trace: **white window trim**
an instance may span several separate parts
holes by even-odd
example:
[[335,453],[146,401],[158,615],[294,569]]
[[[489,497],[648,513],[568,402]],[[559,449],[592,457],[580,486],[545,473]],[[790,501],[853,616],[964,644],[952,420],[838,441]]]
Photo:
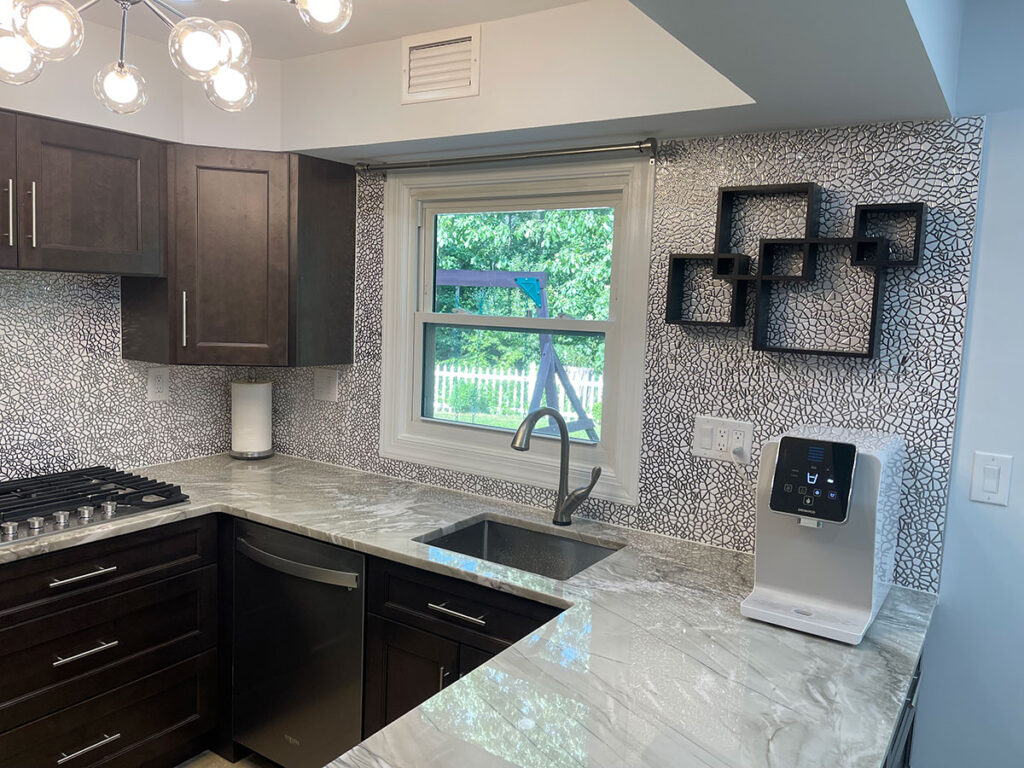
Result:
[[[604,471],[593,496],[621,503],[636,504],[638,499],[649,271],[654,175],[650,160],[643,159],[446,171],[431,170],[388,173],[385,190],[382,385],[380,456],[553,489],[558,485],[558,440],[535,438],[528,453],[511,450],[509,432],[420,418],[420,388],[415,316],[419,308],[420,270],[427,268],[420,225],[425,209],[438,204],[452,204],[484,196],[503,199],[559,196],[622,197],[617,204],[611,298],[605,356],[605,402],[614,401],[616,408],[603,411],[601,444],[572,443],[569,487],[588,483],[592,465],[600,465]],[[578,320],[541,321],[546,327],[573,326]],[[491,324],[489,317],[465,318],[477,325]],[[526,327],[538,321],[515,320],[516,327]]]

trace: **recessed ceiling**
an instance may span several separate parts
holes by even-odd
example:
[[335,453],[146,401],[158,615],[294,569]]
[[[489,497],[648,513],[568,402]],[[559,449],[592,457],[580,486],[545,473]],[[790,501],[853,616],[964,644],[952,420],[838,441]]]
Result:
[[[526,14],[575,3],[579,0],[484,0],[354,0],[353,18],[347,28],[335,35],[327,35],[311,30],[304,25],[294,7],[284,0],[235,0],[229,3],[218,0],[169,0],[170,4],[187,15],[205,16],[215,20],[228,19],[238,22],[248,31],[253,41],[254,55],[261,58],[284,59],[393,39],[412,34]],[[167,28],[146,8],[139,3],[129,12],[129,30],[131,34],[166,41]],[[83,19],[119,28],[121,11],[117,0],[104,0],[83,14]]]

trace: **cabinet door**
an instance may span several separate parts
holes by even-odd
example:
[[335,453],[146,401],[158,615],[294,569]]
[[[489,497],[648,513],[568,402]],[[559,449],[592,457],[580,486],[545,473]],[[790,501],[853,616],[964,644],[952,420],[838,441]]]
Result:
[[495,654],[491,652],[479,649],[466,645],[460,645],[459,668],[458,673],[459,679],[491,659]]
[[176,262],[177,355],[178,363],[240,365],[288,365],[289,292],[289,178],[287,156],[275,153],[179,146],[175,148],[173,212]]
[[16,118],[14,114],[0,113],[0,269],[12,269],[17,267],[18,240],[17,229],[17,191]]
[[17,132],[19,219],[19,267],[30,269],[160,276],[164,267],[165,151],[160,142],[106,130],[18,115]]
[[372,614],[367,616],[364,724],[364,738],[382,728],[437,693],[457,678],[459,659],[459,648],[457,643]]

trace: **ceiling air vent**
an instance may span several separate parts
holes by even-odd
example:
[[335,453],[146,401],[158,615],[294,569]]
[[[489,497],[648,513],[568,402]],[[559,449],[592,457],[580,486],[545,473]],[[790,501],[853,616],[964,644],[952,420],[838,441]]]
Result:
[[406,37],[402,39],[403,62],[403,77],[402,104],[418,102],[459,98],[479,95],[479,56],[480,24],[455,28]]

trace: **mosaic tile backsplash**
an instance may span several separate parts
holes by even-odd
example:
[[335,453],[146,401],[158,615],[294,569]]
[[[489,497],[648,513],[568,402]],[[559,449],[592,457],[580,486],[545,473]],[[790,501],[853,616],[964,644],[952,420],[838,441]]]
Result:
[[0,480],[103,463],[126,468],[224,451],[230,447],[229,381],[239,375],[236,368],[172,367],[169,401],[146,403],[147,364],[120,360],[119,282],[117,277],[0,271]]
[[[984,121],[972,118],[952,121],[868,125],[853,127],[664,142],[658,158],[648,316],[644,430],[639,503],[636,507],[591,501],[585,514],[597,519],[749,552],[754,545],[754,464],[746,478],[731,465],[692,456],[690,452],[694,415],[706,414],[753,421],[755,463],[763,440],[798,423],[895,431],[906,436],[910,457],[904,483],[905,503],[898,544],[896,581],[904,586],[937,591],[968,291]],[[886,284],[879,352],[873,360],[753,352],[751,348],[750,303],[746,328],[682,328],[663,324],[669,253],[706,253],[712,249],[718,186],[810,182],[822,186],[821,236],[850,237],[856,203],[923,201],[930,207],[922,263],[917,269],[893,271]],[[553,505],[553,492],[484,477],[385,459],[377,456],[380,393],[383,179],[369,174],[360,178],[357,240],[358,282],[356,363],[341,370],[341,397],[337,404],[312,400],[312,370],[261,370],[275,381],[275,443],[282,452],[525,503]],[[734,233],[736,250],[756,255],[757,238],[799,236],[804,222],[792,206],[755,203]],[[789,301],[793,307],[815,307],[814,302]],[[799,322],[789,331],[799,336],[804,325]],[[836,307],[837,319],[850,308]]]
[[[745,477],[731,465],[690,455],[694,415],[707,414],[753,421],[755,463],[763,441],[793,425],[807,423],[896,431],[906,436],[909,455],[895,577],[902,586],[937,590],[966,312],[983,124],[974,118],[951,121],[889,124],[665,142],[658,160],[648,313],[646,381],[640,500],[636,507],[594,500],[585,510],[589,517],[748,552],[754,543],[754,465]],[[239,369],[172,367],[171,398],[167,403],[146,403],[146,365],[119,360],[118,279],[109,277],[0,272],[0,478],[100,463],[134,466],[227,450],[229,438],[228,383]],[[682,328],[663,324],[668,254],[703,253],[712,249],[718,186],[811,181],[822,186],[822,236],[850,236],[856,203],[924,201],[930,208],[922,263],[917,269],[894,271],[886,285],[879,352],[871,361],[752,351],[749,302],[746,328]],[[260,369],[275,382],[274,444],[281,452],[519,502],[551,506],[554,492],[485,477],[384,459],[377,455],[380,398],[383,178],[365,174],[358,182],[356,363],[341,369],[339,403],[312,400],[312,369]],[[798,223],[786,206],[751,207],[735,246],[749,253],[757,238],[791,236]]]

